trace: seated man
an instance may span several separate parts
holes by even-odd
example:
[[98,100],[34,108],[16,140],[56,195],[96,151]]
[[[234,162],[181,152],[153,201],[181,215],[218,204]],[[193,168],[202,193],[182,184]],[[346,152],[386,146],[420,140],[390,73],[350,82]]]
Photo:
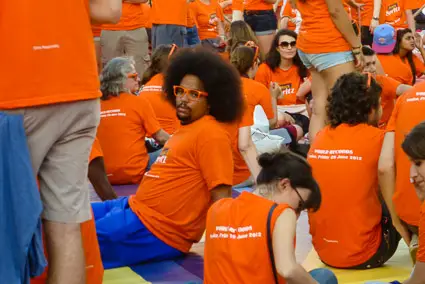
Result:
[[138,97],[133,95],[139,88],[139,78],[135,68],[134,63],[130,58],[118,57],[113,59],[105,66],[100,77],[102,94],[101,107],[101,118],[97,133],[104,154],[105,164],[109,180],[113,184],[136,184],[140,183],[144,173],[156,159],[159,152],[148,154],[145,143],[145,136],[152,136],[159,144],[163,145],[167,140],[169,136],[160,126],[153,110],[149,102],[143,97]]
[[380,86],[370,74],[362,74],[354,72],[341,76],[334,86],[328,100],[327,114],[329,125],[319,132],[312,143],[308,158],[313,170],[313,174],[319,184],[322,194],[322,206],[317,212],[309,214],[310,227],[313,245],[322,261],[327,265],[338,268],[368,269],[383,265],[396,251],[400,237],[392,224],[390,216],[380,199],[378,183],[378,161],[384,137],[384,131],[376,128],[381,115],[380,96],[382,90]]
[[412,86],[403,84],[396,80],[390,77],[383,74],[377,74],[377,64],[381,64],[380,63],[377,58],[375,51],[368,47],[364,46],[362,50],[364,57],[365,65],[363,71],[371,73],[372,75],[382,87],[381,100],[382,111],[382,115],[379,124],[380,129],[385,129],[395,105],[395,101],[397,97],[401,95],[408,90],[412,88]]
[[168,100],[177,108],[177,115],[182,125],[166,143],[160,155],[150,170],[145,175],[135,195],[117,200],[92,204],[104,268],[111,268],[130,265],[145,261],[156,261],[178,257],[188,253],[193,243],[198,242],[201,238],[205,229],[206,214],[210,205],[221,198],[230,197],[233,177],[233,161],[230,137],[219,123],[233,122],[241,118],[243,102],[240,79],[233,69],[217,55],[201,50],[182,50],[171,62],[165,76],[164,89]]

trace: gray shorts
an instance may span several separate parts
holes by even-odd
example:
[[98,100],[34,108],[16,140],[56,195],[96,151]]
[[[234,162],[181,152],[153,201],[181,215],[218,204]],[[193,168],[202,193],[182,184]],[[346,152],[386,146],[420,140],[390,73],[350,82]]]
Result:
[[68,223],[81,223],[91,219],[91,210],[87,177],[88,167],[88,160],[100,118],[100,101],[96,99],[83,101],[19,109],[4,112],[11,114],[23,115],[26,134],[34,172],[38,178],[40,189],[40,193],[44,208],[42,218],[50,221]]
[[184,47],[186,32],[186,27],[177,25],[160,25],[154,24],[152,27],[152,48],[154,49],[160,45],[168,45],[175,44],[179,47]]

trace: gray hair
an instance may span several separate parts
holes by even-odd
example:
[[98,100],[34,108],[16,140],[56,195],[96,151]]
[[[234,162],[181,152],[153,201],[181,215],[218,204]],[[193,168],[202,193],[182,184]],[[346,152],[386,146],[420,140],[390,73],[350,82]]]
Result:
[[116,57],[111,60],[107,63],[100,76],[101,89],[102,95],[102,99],[106,100],[111,96],[119,96],[120,93],[129,91],[124,88],[127,79],[128,73],[133,71],[134,60],[130,57]]

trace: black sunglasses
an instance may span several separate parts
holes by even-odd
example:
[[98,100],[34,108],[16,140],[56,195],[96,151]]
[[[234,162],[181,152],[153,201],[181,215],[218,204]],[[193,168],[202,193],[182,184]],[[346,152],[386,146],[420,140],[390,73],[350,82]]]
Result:
[[289,46],[294,47],[296,46],[296,41],[286,42],[288,41],[283,41],[279,43],[279,46],[283,48],[288,48]]
[[300,199],[299,204],[297,211],[298,212],[300,212],[306,209],[306,203],[303,198],[302,198],[300,194],[296,188],[294,188],[295,191],[299,198]]

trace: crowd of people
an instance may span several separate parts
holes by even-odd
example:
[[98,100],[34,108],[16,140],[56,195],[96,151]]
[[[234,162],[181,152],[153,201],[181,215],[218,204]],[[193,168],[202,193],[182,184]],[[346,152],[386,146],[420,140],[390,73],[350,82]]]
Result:
[[[337,276],[328,268],[306,271],[296,260],[294,243],[298,218],[304,210],[308,213],[313,246],[322,262],[331,268],[364,270],[380,267],[394,255],[401,240],[408,246],[414,269],[406,284],[425,283],[425,82],[425,52],[422,28],[425,2],[421,0],[126,0],[35,1],[0,2],[0,32],[7,41],[0,49],[5,56],[3,76],[0,82],[0,112],[22,116],[34,174],[37,178],[43,209],[42,216],[45,253],[48,259],[48,268],[30,283],[69,284],[102,283],[104,269],[179,258],[190,252],[192,245],[205,236],[204,283],[338,283]],[[258,140],[253,139],[258,107],[262,107],[268,126],[263,135],[278,137],[279,146],[260,151]],[[113,185],[139,185],[135,195],[118,197]],[[88,180],[102,201],[90,204]],[[24,70],[32,70],[24,85],[17,74]],[[251,188],[232,199],[232,188]]]

